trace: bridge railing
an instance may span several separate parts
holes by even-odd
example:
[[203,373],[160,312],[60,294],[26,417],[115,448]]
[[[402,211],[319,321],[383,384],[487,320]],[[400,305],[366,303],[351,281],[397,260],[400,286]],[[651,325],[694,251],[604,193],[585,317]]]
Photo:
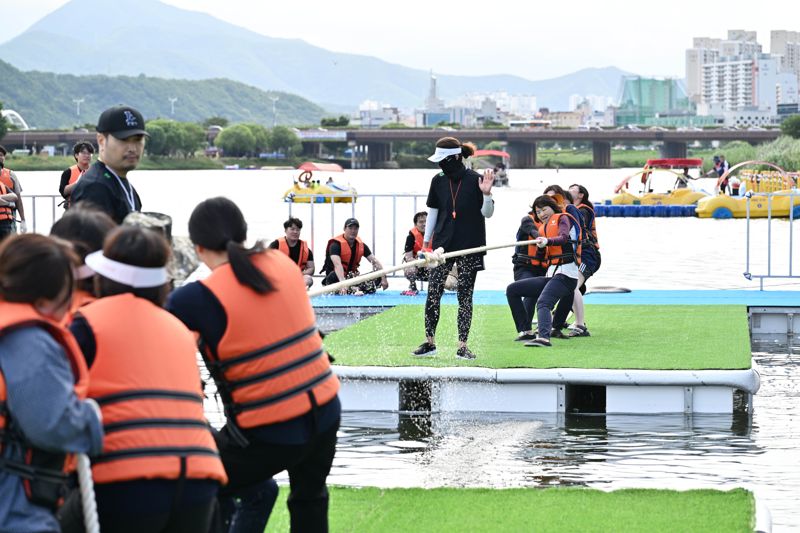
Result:
[[[794,269],[794,259],[793,232],[795,217],[795,207],[800,211],[800,206],[795,206],[795,198],[800,197],[800,193],[796,188],[790,191],[772,192],[747,192],[746,197],[746,254],[744,275],[747,280],[759,279],[759,290],[764,290],[764,279],[795,279],[800,278],[800,273],[796,273]],[[788,215],[788,247],[783,250],[779,248],[787,245],[782,242],[773,242],[773,217],[774,198],[788,197],[789,210]],[[751,203],[755,197],[757,201],[766,197],[767,207],[767,220],[766,239],[761,235],[754,235],[751,226]],[[766,271],[759,273],[752,272],[751,260],[761,256],[761,250],[766,252]],[[763,264],[758,267],[763,269]],[[754,250],[758,244],[758,250]]]
[[[318,270],[322,267],[325,255],[325,248],[329,239],[342,233],[345,220],[352,217],[359,219],[359,236],[384,266],[396,265],[402,262],[404,245],[407,234],[413,226],[413,217],[415,213],[425,210],[426,194],[360,194],[353,196],[314,194],[312,195],[296,195],[293,202],[287,202],[288,215],[302,219],[304,225],[302,238],[307,241],[315,254],[315,263]],[[390,275],[396,277],[402,277],[402,272]],[[308,199],[310,203],[303,202]]]

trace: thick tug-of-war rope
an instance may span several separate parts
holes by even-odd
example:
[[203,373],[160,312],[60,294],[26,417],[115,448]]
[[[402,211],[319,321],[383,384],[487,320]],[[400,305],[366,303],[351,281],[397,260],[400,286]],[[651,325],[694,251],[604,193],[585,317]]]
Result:
[[443,263],[450,258],[473,254],[488,251],[518,246],[527,246],[536,243],[530,239],[506,244],[477,247],[445,253],[442,248],[432,251],[422,251],[418,253],[418,259],[372,272],[309,291],[309,297],[314,297],[348,288],[373,279],[379,278],[387,274],[413,267],[422,267],[433,268]]
[[86,454],[78,454],[77,459],[77,469],[84,519],[85,529],[86,533],[100,533],[98,516],[90,460]]

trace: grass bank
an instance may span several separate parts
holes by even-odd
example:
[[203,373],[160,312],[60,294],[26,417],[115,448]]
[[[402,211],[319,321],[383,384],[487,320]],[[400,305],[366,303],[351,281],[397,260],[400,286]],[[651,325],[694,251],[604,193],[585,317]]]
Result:
[[[659,490],[621,490],[610,492],[578,488],[522,489],[392,489],[332,487],[330,493],[329,525],[332,532],[486,532],[546,531],[551,532],[604,532],[703,531],[752,532],[755,524],[755,506],[752,494],[742,489],[728,491],[704,490],[677,491]],[[281,490],[266,531],[289,531],[289,518],[285,503],[289,490],[284,486]]]
[[474,361],[455,359],[457,344],[456,319],[457,305],[443,305],[437,333],[438,356],[431,358],[414,358],[409,353],[423,341],[424,309],[422,305],[401,305],[326,336],[325,345],[340,366],[428,366],[437,367],[470,366],[494,368],[584,368],[665,370],[684,369],[746,369],[751,367],[751,355],[746,310],[744,306],[669,306],[586,305],[586,321],[592,337],[565,339],[552,339],[553,347],[548,349],[527,347],[522,343],[512,341],[517,336],[508,306],[499,305],[475,306],[469,342],[470,347],[479,357]]

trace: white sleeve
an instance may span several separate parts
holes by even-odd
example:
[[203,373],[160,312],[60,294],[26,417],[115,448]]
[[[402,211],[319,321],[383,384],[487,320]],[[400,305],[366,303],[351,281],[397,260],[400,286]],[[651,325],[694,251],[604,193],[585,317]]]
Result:
[[483,195],[483,204],[481,208],[481,213],[485,218],[489,218],[493,215],[494,209],[494,202],[491,195]]
[[428,213],[425,233],[423,239],[424,242],[430,242],[432,236],[437,222],[439,208],[432,208],[428,207]]

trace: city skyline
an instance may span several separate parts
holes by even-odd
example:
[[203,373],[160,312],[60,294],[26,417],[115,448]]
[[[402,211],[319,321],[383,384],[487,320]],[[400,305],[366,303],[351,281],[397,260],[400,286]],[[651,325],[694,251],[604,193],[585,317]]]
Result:
[[[223,11],[218,0],[161,0],[168,5],[206,13],[225,21],[271,37],[297,39],[333,51],[373,56],[394,63],[444,74],[512,74],[533,80],[548,79],[589,67],[615,66],[630,72],[647,76],[685,77],[684,51],[692,46],[692,38],[701,36],[724,38],[728,29],[738,28],[756,31],[765,51],[769,51],[769,31],[773,29],[795,29],[784,25],[781,17],[785,4],[770,0],[760,3],[758,10],[730,9],[730,4],[716,1],[699,4],[680,1],[664,4],[664,10],[648,10],[649,21],[641,12],[632,12],[628,3],[611,0],[598,9],[594,3],[580,1],[565,5],[521,5],[505,0],[493,3],[491,12],[486,14],[486,4],[468,0],[453,5],[453,13],[417,0],[409,0],[400,8],[375,8],[373,4],[351,0],[334,3],[311,1],[301,4],[253,5],[245,0],[228,0]],[[65,4],[68,0],[29,0],[23,5],[4,0],[4,42],[23,32],[38,20]],[[525,50],[531,50],[531,57],[526,59]]]

